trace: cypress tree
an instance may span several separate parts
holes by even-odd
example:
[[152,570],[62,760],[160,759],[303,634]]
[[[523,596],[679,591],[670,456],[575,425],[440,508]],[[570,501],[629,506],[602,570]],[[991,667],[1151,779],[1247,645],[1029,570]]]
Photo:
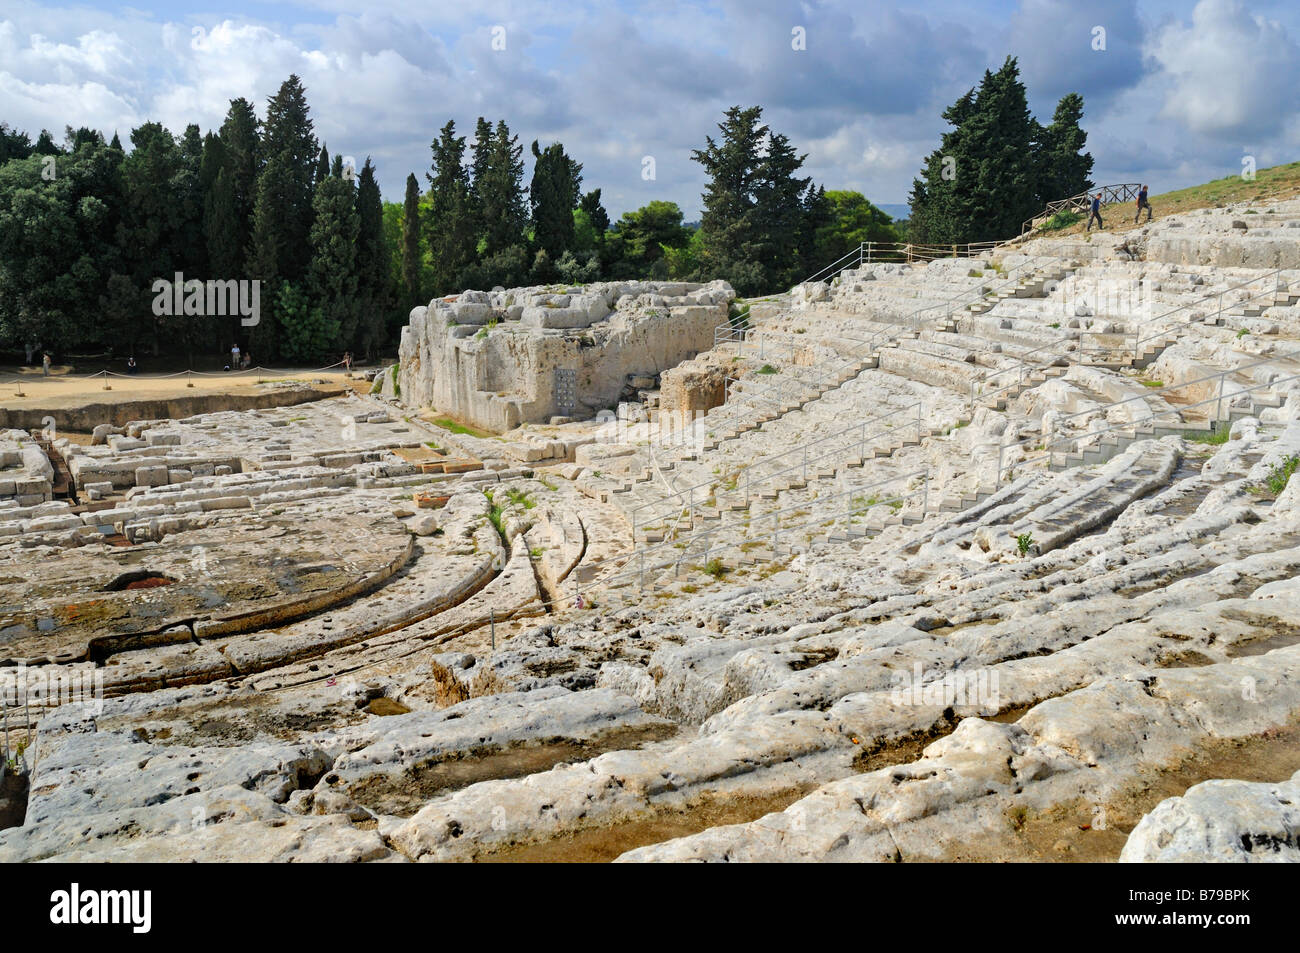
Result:
[[219,133],[225,170],[234,206],[234,242],[238,249],[238,255],[223,259],[223,277],[234,278],[245,268],[245,261],[251,241],[259,168],[259,145],[258,122],[253,105],[242,97],[231,100]]
[[[705,149],[692,151],[692,158],[703,166],[710,179],[703,195],[704,209],[700,227],[703,262],[706,271],[716,275],[727,275],[739,291],[738,281],[746,282],[748,291],[762,279],[761,266],[755,262],[757,239],[754,206],[754,192],[758,184],[762,167],[760,146],[768,131],[766,126],[760,124],[761,108],[734,106],[727,110],[724,121],[717,126],[721,135],[719,142],[708,135]],[[755,267],[741,273],[745,263],[753,263]]]
[[326,326],[334,329],[330,348],[348,347],[357,334],[360,312],[358,289],[358,242],[359,220],[352,183],[329,175],[317,187],[313,203],[314,218],[310,233],[311,262],[308,273],[307,290],[311,304],[321,310]]
[[[305,277],[311,257],[309,238],[313,215],[313,184],[317,146],[302,84],[296,75],[291,75],[269,101],[259,152],[264,161],[259,168],[247,270],[268,288],[279,288],[284,280],[299,282]],[[254,343],[262,359],[275,359],[278,346],[279,322],[274,309],[263,308],[261,322],[253,329]]]
[[390,269],[390,254],[384,234],[382,197],[371,161],[367,156],[359,175],[356,196],[357,221],[358,225],[356,248],[360,325],[357,341],[360,351],[368,357],[382,344],[386,317],[392,305],[392,295],[389,281]]
[[520,243],[528,220],[523,191],[524,162],[517,136],[512,136],[504,120],[499,120],[492,135],[489,153],[489,164],[484,182],[475,182],[485,231],[482,257],[490,257]]
[[420,286],[421,261],[420,244],[419,194],[418,183],[413,173],[407,177],[402,224],[402,247],[401,264],[404,299],[403,303],[408,306],[420,300],[422,292]]
[[706,149],[693,151],[692,158],[702,165],[709,176],[700,231],[701,263],[706,274],[727,277],[741,293],[752,293],[787,283],[799,271],[798,249],[806,211],[805,205],[810,179],[795,176],[806,157],[797,154],[786,136],[771,131],[761,120],[761,107],[732,106],[718,127],[722,138],[706,137]]
[[490,180],[491,156],[493,145],[492,127],[484,117],[480,116],[476,122],[470,162],[471,182],[471,199],[475,221],[482,223],[484,203],[480,191]]
[[564,252],[574,247],[574,226],[573,211],[579,205],[582,166],[565,154],[562,144],[554,142],[543,151],[539,150],[538,141],[533,141],[531,149],[535,162],[530,191],[531,214],[535,243],[547,252],[549,261],[558,261]]
[[426,174],[430,184],[430,208],[426,223],[428,247],[432,263],[436,293],[448,293],[455,290],[467,265],[474,261],[475,239],[471,185],[464,165],[465,139],[455,135],[455,121],[449,121],[440,131],[439,137],[432,144],[431,172]]

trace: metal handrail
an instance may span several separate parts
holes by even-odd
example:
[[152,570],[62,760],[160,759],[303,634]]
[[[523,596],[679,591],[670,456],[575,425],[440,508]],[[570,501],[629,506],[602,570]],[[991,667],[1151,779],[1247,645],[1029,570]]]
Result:
[[[1138,359],[1138,349],[1143,343],[1164,336],[1166,329],[1143,338],[1137,338],[1137,329],[1194,307],[1199,304],[1217,297],[1220,301],[1219,310],[1208,313],[1205,317],[1221,317],[1228,307],[1238,307],[1270,294],[1278,295],[1281,268],[1249,280],[1203,296],[1141,323],[1133,330],[1134,342],[1130,347],[1133,362]],[[1021,355],[1007,354],[1020,364],[1017,381],[986,394],[978,395],[983,399],[994,397],[1023,384],[1026,375],[1042,371],[1055,365],[1055,358],[1067,357],[1068,344],[1076,343],[1078,352],[1107,350],[1103,348],[1089,348],[1082,340],[1082,335],[1099,332],[1082,331],[1079,338],[1066,337],[1047,342],[1032,350]],[[1222,296],[1270,277],[1275,277],[1274,287],[1226,306],[1222,302]],[[1054,351],[1054,360],[1050,363],[1039,365],[1027,370],[1025,358],[1039,351],[1060,346],[1060,351]],[[999,368],[990,370],[980,382],[973,382],[970,404],[973,408],[975,386],[1007,372],[1013,368]]]
[[[892,417],[915,408],[917,413],[918,440],[921,427],[921,401],[902,408],[873,416],[834,433],[822,436],[806,444],[761,459],[745,466],[735,474],[745,473],[745,497],[747,504],[752,490],[752,482],[749,474],[756,469],[793,454],[800,453],[804,455],[804,464],[830,456],[826,453],[821,457],[807,458],[807,449],[832,440],[851,432],[860,430],[864,431],[867,424]],[[709,480],[682,488],[662,499],[648,501],[628,511],[632,526],[632,532],[635,536],[639,513],[652,507],[656,507],[670,500],[681,500],[683,494],[688,494],[685,506],[689,508],[693,525],[695,504],[694,495],[696,490],[702,491],[704,499],[708,498],[708,491],[712,490],[716,481]],[[866,441],[896,430],[896,426],[863,438],[864,454]],[[767,481],[776,478],[794,467],[781,470],[767,476]]]
[[[650,566],[652,571],[675,563],[679,566],[689,553],[692,542],[709,538],[724,530],[723,526],[715,526],[692,535],[662,542],[632,552],[622,557],[624,566],[636,559],[638,567],[594,580],[592,584],[601,584],[606,586],[615,581],[635,574],[644,577],[646,556],[671,548],[678,557],[659,566]],[[866,491],[895,482],[919,477],[926,481],[921,489],[898,499],[905,499],[924,492],[923,514],[928,507],[928,474],[926,470],[918,470],[891,477],[866,486],[853,488],[827,497],[819,497],[823,501],[833,500],[848,494],[860,494]],[[742,526],[747,526],[757,521],[777,517],[774,530],[776,534],[797,530],[813,524],[827,522],[827,517],[818,517],[801,525],[779,528],[780,515],[807,508],[807,503],[800,503],[757,516],[749,515],[738,524],[732,524],[724,528],[730,530]],[[881,500],[871,506],[888,504],[891,500]],[[706,557],[711,546],[704,551]]]
[[[1149,397],[1158,396],[1215,380],[1219,380],[1219,392],[1217,396],[1186,404],[1171,406],[1169,410],[1154,410],[1142,420],[1153,420],[1159,417],[1181,414],[1192,408],[1216,403],[1215,422],[1221,418],[1221,403],[1225,397],[1223,390],[1227,377],[1250,368],[1300,357],[1300,348],[1287,354],[1272,356],[1183,382],[1150,389],[1100,406],[1080,411],[1058,418],[1058,426],[1081,416],[1093,414],[1104,414],[1121,405],[1137,401],[1146,402]],[[1076,435],[1062,435],[1059,440],[1079,442],[1118,429],[1135,426],[1135,422],[1131,419],[1126,422]],[[1232,399],[1239,395],[1273,387],[1291,380],[1300,379],[1300,373],[1241,388],[1227,396]],[[1023,438],[1010,444],[1000,445],[997,481],[1001,484],[1002,460],[1006,450],[1040,440],[1047,447],[1048,442],[1039,435]],[[1017,465],[1031,463],[1043,457],[1039,456],[1020,461]],[[1046,450],[1044,456],[1059,451]],[[1058,438],[1053,437],[1051,443],[1058,443]]]
[[[1222,301],[1223,296],[1233,291],[1239,290],[1258,281],[1274,278],[1274,286],[1271,293],[1277,295],[1280,285],[1280,277],[1282,269],[1277,269],[1240,283],[1203,296],[1193,301],[1137,324],[1124,334],[1126,338],[1132,333],[1135,338],[1131,348],[1136,361],[1138,346],[1163,334],[1163,330],[1142,338],[1137,337],[1138,330],[1155,322],[1191,308],[1198,304],[1217,297],[1220,301],[1220,308],[1213,315],[1222,315],[1224,308]],[[1265,290],[1242,301],[1234,302],[1234,305],[1248,303],[1271,292]]]
[[[798,471],[802,473],[802,478],[806,480],[809,463],[815,464],[837,453],[840,448],[829,450],[819,455],[809,456],[809,450],[816,445],[829,441],[855,430],[860,432],[859,443],[860,450],[865,460],[866,446],[867,442],[886,435],[891,435],[901,427],[911,426],[911,423],[900,425],[896,424],[867,436],[866,431],[868,420],[840,431],[778,455],[777,457],[800,454],[800,462],[784,467],[763,477],[764,482],[774,481],[781,476]],[[915,423],[918,442],[921,438],[922,423],[921,414],[921,401],[873,419],[886,418],[909,411],[914,407],[917,411]],[[752,492],[752,473],[755,467],[777,458],[769,458],[769,460],[750,465],[745,469],[746,477],[744,493],[747,505]]]

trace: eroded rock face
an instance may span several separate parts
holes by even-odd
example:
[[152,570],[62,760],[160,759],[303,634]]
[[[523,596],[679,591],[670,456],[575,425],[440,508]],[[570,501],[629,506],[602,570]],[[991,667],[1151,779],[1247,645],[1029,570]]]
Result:
[[1300,863],[1300,771],[1288,780],[1274,784],[1226,780],[1207,781],[1190,788],[1184,796],[1164,800],[1138,824],[1129,837],[1120,858],[1120,862],[1197,863]]
[[[1296,780],[1261,785],[1206,778],[1286,779],[1300,766],[1300,480],[1284,484],[1300,455],[1300,274],[1269,275],[1264,298],[1232,297],[1258,270],[1142,259],[1152,246],[1137,232],[1070,260],[1038,261],[1015,250],[924,264],[863,263],[819,285],[754,303],[744,330],[693,359],[627,376],[623,363],[679,345],[696,312],[724,309],[728,291],[671,284],[468,293],[426,309],[408,334],[401,373],[382,372],[375,395],[274,410],[116,423],[80,442],[55,439],[83,500],[0,501],[0,589],[8,587],[0,639],[36,665],[0,665],[0,682],[62,671],[98,675],[106,698],[33,704],[34,744],[18,755],[30,785],[0,804],[0,856],[4,860],[804,860],[1280,859],[1294,855]],[[552,420],[478,438],[393,407],[392,399],[465,384],[463,400],[522,412],[555,367],[596,369],[637,411],[608,441],[591,420]],[[1279,213],[1233,210],[1224,240],[1299,228],[1300,202]],[[683,441],[663,440],[662,415],[704,410]],[[1176,318],[1138,355],[1130,340],[1168,309]],[[476,368],[491,357],[503,381],[487,386]],[[706,407],[720,377],[729,378],[725,403]],[[1206,314],[1204,296],[1226,299],[1222,315]],[[1108,293],[1140,284],[1141,299]]]
[[544,422],[555,416],[587,417],[616,403],[630,378],[657,374],[714,345],[714,328],[725,322],[734,293],[726,283],[634,282],[602,282],[580,287],[533,287],[493,293],[468,291],[452,299],[437,299],[412,311],[401,340],[400,399],[411,408],[433,407],[480,428],[501,432],[525,422]]

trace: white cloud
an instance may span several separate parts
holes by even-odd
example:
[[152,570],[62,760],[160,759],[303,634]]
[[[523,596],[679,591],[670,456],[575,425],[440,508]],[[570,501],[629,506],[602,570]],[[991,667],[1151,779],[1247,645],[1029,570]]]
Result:
[[1172,23],[1159,32],[1149,52],[1164,72],[1169,83],[1161,115],[1180,122],[1195,133],[1261,135],[1275,134],[1295,112],[1300,81],[1300,50],[1281,24],[1248,11],[1239,0],[1203,0],[1195,7],[1190,24]]

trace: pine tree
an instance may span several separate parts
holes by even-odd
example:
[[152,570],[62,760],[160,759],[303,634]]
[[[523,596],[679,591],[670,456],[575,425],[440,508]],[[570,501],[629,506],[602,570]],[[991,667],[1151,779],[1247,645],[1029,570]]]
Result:
[[307,292],[312,305],[319,308],[327,325],[336,328],[331,347],[337,349],[349,346],[356,336],[360,314],[358,263],[359,218],[352,183],[328,174],[317,187],[313,204],[314,218],[310,234],[311,263],[308,271]]
[[403,305],[412,306],[421,299],[422,291],[420,283],[421,265],[419,203],[420,196],[416,176],[412,173],[407,177],[402,224],[402,253],[401,257]]
[[47,129],[42,129],[35,144],[32,149],[32,153],[41,156],[60,155],[64,152],[55,142],[51,133]]
[[773,133],[761,121],[761,107],[731,107],[719,125],[720,141],[706,136],[706,148],[692,152],[692,158],[703,165],[709,178],[700,230],[701,264],[706,274],[727,277],[739,292],[752,293],[783,284],[797,272],[799,235],[803,223],[805,194],[811,180],[794,176],[804,163],[784,135]]
[[797,154],[786,136],[771,132],[754,193],[756,231],[759,237],[758,249],[759,259],[764,267],[764,288],[786,288],[802,277],[799,250],[801,229],[804,225],[806,194],[811,185],[810,177],[799,178],[794,175],[802,166],[806,156]]
[[943,116],[955,128],[944,134],[941,147],[928,157],[922,179],[914,180],[909,231],[916,240],[938,243],[960,243],[1007,238],[1019,233],[1022,223],[1041,208],[1040,194],[1044,187],[1042,129],[1029,113],[1026,94],[1014,57],[1008,57],[997,73],[986,71],[979,87],[962,96]]
[[534,242],[546,252],[550,261],[558,261],[564,253],[574,247],[574,209],[579,205],[582,166],[565,154],[562,144],[554,142],[543,151],[539,150],[538,141],[533,141],[531,149],[535,162],[530,191],[530,200]]
[[455,121],[450,121],[440,130],[439,137],[431,145],[432,157],[431,172],[426,174],[430,184],[430,210],[425,222],[428,247],[432,263],[436,293],[444,294],[456,290],[465,269],[474,259],[476,245],[471,188],[468,173],[464,166],[465,139],[455,135]]
[[321,182],[330,175],[330,157],[328,150],[323,143],[315,166],[313,184],[318,187]]
[[1038,153],[1039,183],[1038,205],[1042,205],[1088,191],[1094,186],[1090,178],[1094,157],[1084,151],[1087,135],[1080,127],[1083,111],[1083,97],[1076,93],[1070,93],[1063,97],[1056,107],[1051,125],[1043,129]]

